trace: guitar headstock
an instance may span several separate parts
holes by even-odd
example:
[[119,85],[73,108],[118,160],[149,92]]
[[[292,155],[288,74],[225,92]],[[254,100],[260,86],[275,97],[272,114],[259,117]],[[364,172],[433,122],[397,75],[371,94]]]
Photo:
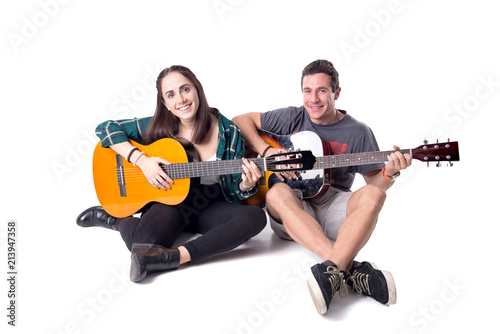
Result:
[[311,151],[307,150],[302,151],[298,150],[293,152],[290,151],[281,153],[274,154],[266,158],[266,165],[268,171],[279,172],[288,171],[286,172],[308,170],[312,169],[316,161],[316,157],[312,153]]
[[431,162],[436,162],[438,167],[440,167],[442,162],[448,162],[449,166],[453,166],[452,161],[459,161],[459,153],[458,142],[449,142],[439,143],[429,144],[424,140],[424,144],[412,150],[412,157],[421,161],[427,162],[428,164]]

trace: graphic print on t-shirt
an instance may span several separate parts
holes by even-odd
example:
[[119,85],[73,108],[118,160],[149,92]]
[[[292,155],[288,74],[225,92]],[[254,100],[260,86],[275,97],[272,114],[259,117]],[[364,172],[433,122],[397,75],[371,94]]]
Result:
[[[324,140],[324,150],[325,154],[334,155],[342,155],[346,153],[348,148],[348,144],[346,143],[342,143],[331,141]],[[326,180],[330,180],[330,185],[333,186],[336,182],[336,177],[333,177],[335,170],[336,169],[325,169],[324,172],[324,176]]]
[[329,146],[328,147],[328,149],[324,152],[331,152],[331,154],[345,154],[347,151],[348,145],[347,143],[343,143],[328,141],[325,140],[325,145]]

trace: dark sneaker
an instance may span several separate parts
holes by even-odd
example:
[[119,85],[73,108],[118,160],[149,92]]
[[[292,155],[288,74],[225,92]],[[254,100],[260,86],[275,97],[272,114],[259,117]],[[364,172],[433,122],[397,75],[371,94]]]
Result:
[[326,261],[320,264],[317,264],[311,268],[313,275],[308,281],[308,287],[317,310],[320,315],[324,314],[328,309],[332,299],[336,292],[339,291],[340,296],[344,298],[347,293],[347,289],[345,281],[347,273],[339,270],[337,266],[331,261]]
[[391,273],[387,271],[379,270],[378,269],[375,264],[367,262],[361,263],[354,261],[349,275],[346,280],[348,285],[352,287],[354,291],[370,296],[379,302],[388,305],[395,304],[397,297],[395,283]]

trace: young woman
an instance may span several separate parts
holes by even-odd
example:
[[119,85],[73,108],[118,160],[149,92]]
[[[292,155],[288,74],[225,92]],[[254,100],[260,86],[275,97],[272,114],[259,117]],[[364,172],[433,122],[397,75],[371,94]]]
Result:
[[[109,215],[100,207],[88,208],[77,217],[77,224],[83,227],[98,226],[118,230],[132,254],[130,279],[135,282],[141,281],[148,273],[178,268],[181,264],[198,261],[213,255],[233,249],[259,233],[265,227],[266,217],[262,209],[256,206],[241,205],[243,200],[252,197],[256,192],[256,183],[262,174],[254,163],[245,159],[245,151],[241,134],[235,124],[219,113],[217,109],[209,107],[201,84],[196,77],[187,67],[173,66],[162,71],[157,78],[157,104],[154,116],[145,118],[104,122],[97,127],[96,133],[100,138],[103,147],[109,147],[128,160],[139,166],[150,185],[168,192],[175,186],[175,182],[160,168],[159,164],[170,164],[167,151],[164,158],[148,156],[130,144],[129,139],[146,144],[150,144],[162,138],[174,138],[183,144],[184,148],[200,161],[242,159],[244,173],[200,178],[199,182],[192,182],[190,194],[182,204],[173,206],[157,203],[150,204],[142,210],[141,217],[116,218]],[[188,228],[202,235],[174,249],[170,248],[182,232]]]

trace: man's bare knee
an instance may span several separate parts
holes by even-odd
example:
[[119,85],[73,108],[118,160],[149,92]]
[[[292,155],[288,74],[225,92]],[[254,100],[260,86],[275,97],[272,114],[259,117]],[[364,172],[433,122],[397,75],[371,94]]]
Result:
[[381,210],[384,204],[386,197],[386,193],[377,186],[370,185],[366,185],[354,193],[349,201],[348,206],[348,212],[353,210],[359,207],[368,208],[372,208],[377,211]]
[[376,205],[383,205],[385,201],[386,197],[386,192],[383,191],[383,190],[376,186],[370,185],[366,185],[366,190],[367,194],[365,196],[365,200],[370,202]]
[[266,201],[268,210],[273,214],[279,216],[280,211],[284,210],[288,210],[291,206],[299,206],[302,210],[302,204],[293,191],[289,186],[283,183],[277,183],[266,193]]
[[276,183],[269,189],[266,195],[266,202],[271,204],[273,203],[277,203],[282,202],[284,198],[289,198],[290,196],[294,196],[293,192],[289,186],[283,183]]

